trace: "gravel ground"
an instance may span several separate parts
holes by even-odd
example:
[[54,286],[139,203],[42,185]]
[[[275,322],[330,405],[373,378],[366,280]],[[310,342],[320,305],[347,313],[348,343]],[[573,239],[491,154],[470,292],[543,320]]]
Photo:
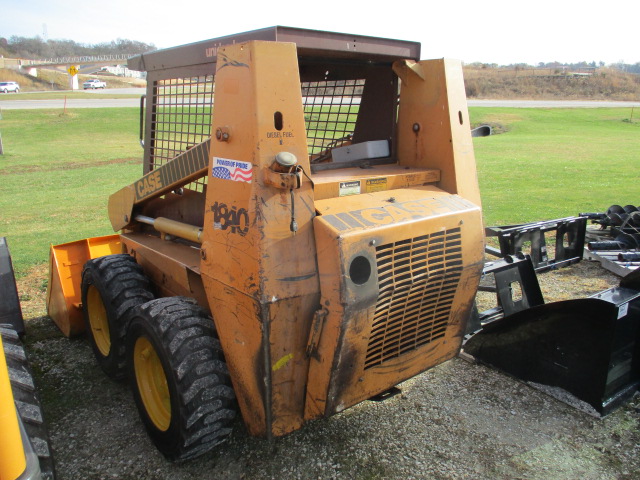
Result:
[[[28,350],[39,385],[60,479],[180,479],[205,478],[238,479],[379,479],[433,478],[438,479],[640,479],[640,398],[636,398],[603,419],[574,408],[499,372],[456,358],[400,385],[403,393],[380,403],[367,401],[333,417],[309,423],[306,427],[272,443],[249,436],[239,420],[229,440],[208,455],[180,464],[169,463],[155,449],[145,434],[127,386],[107,380],[95,363],[90,349],[84,339],[66,339],[43,313],[46,270],[39,269],[18,283],[28,330]],[[584,261],[577,265],[541,275],[541,284],[547,301],[582,297],[618,284],[618,279],[593,263]]]

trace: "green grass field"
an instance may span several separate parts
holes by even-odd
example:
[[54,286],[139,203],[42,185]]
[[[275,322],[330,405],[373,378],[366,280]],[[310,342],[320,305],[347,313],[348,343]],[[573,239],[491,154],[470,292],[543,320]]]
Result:
[[58,110],[12,110],[3,112],[0,128],[5,153],[0,158],[0,236],[7,236],[16,275],[21,276],[29,267],[48,261],[48,246],[93,236],[113,233],[107,215],[107,201],[109,195],[140,176],[142,150],[138,141],[138,114],[135,108],[122,109],[77,109],[63,116]]
[[474,140],[480,187],[486,224],[491,225],[528,222],[576,215],[581,212],[605,211],[612,204],[640,204],[640,186],[637,178],[640,167],[640,123],[629,121],[631,109],[545,109],[471,108],[470,112],[472,124],[488,123],[501,125],[507,129],[506,133]]
[[[5,154],[0,157],[0,235],[8,238],[15,270],[18,276],[24,275],[31,267],[47,262],[49,245],[112,233],[106,210],[108,196],[140,176],[142,151],[138,142],[138,110],[134,108],[116,109],[76,109],[62,116],[61,110],[11,110],[3,112],[0,128]],[[506,133],[474,140],[486,225],[498,225],[572,216],[585,211],[604,211],[612,204],[640,204],[638,173],[640,169],[640,123],[629,122],[630,109],[523,109],[471,108],[470,113],[473,124],[488,123],[507,129]]]

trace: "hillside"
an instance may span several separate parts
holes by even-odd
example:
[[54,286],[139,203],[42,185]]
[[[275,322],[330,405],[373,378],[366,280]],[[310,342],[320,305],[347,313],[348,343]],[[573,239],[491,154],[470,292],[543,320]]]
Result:
[[[567,74],[551,69],[484,68],[472,66],[464,66],[464,73],[467,97],[471,99],[484,99],[583,100],[640,101],[640,74],[626,73],[614,68],[602,67],[588,73]],[[0,68],[0,81],[15,81],[20,84],[22,92],[61,90],[68,90],[68,77],[66,72],[47,69],[38,69],[38,79],[14,70]],[[144,81],[112,76],[103,76],[109,88],[120,88],[134,85],[139,86],[144,85]],[[79,75],[79,83],[96,75]]]
[[597,100],[640,101],[640,74],[626,73],[614,68],[601,67],[584,72],[568,72],[556,69],[512,68],[486,68],[471,66],[464,66],[464,73],[467,97],[471,99],[521,99],[544,100],[564,99],[575,100]]
[[[21,92],[52,91],[69,90],[69,84],[68,73],[61,71],[42,68],[38,69],[38,77],[33,77],[12,69],[4,69],[0,68],[0,81],[14,81],[20,84]],[[78,74],[78,82],[81,89],[83,82],[90,78],[99,78],[107,83],[108,88],[125,88],[133,86],[139,87],[146,85],[146,81],[132,78],[120,77],[109,75],[88,75]]]

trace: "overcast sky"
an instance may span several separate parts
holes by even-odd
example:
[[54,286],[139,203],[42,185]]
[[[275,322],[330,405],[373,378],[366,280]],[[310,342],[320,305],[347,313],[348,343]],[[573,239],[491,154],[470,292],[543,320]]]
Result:
[[640,0],[537,0],[533,1],[501,0],[380,1],[344,0],[287,0],[250,2],[210,0],[109,0],[98,2],[51,0],[3,0],[0,9],[0,37],[22,36],[73,40],[79,43],[96,44],[121,38],[155,44],[159,49],[277,25],[418,41],[422,43],[422,58],[457,58],[467,63],[480,62],[501,64],[551,62],[572,63],[582,61],[640,63]]

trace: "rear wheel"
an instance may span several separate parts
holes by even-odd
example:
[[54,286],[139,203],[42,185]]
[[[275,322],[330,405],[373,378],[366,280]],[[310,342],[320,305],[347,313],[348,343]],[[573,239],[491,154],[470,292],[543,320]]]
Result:
[[137,308],[132,316],[127,337],[127,361],[131,386],[140,415],[149,435],[156,446],[170,460],[183,460],[201,455],[223,441],[230,434],[237,409],[229,375],[212,319],[193,300],[183,297],[170,297],[151,301]]
[[153,299],[150,283],[133,257],[124,254],[101,257],[90,260],[85,264],[82,276],[82,301],[86,332],[98,363],[108,376],[115,379],[124,378],[126,371],[125,346],[124,341],[129,316],[135,307]]

